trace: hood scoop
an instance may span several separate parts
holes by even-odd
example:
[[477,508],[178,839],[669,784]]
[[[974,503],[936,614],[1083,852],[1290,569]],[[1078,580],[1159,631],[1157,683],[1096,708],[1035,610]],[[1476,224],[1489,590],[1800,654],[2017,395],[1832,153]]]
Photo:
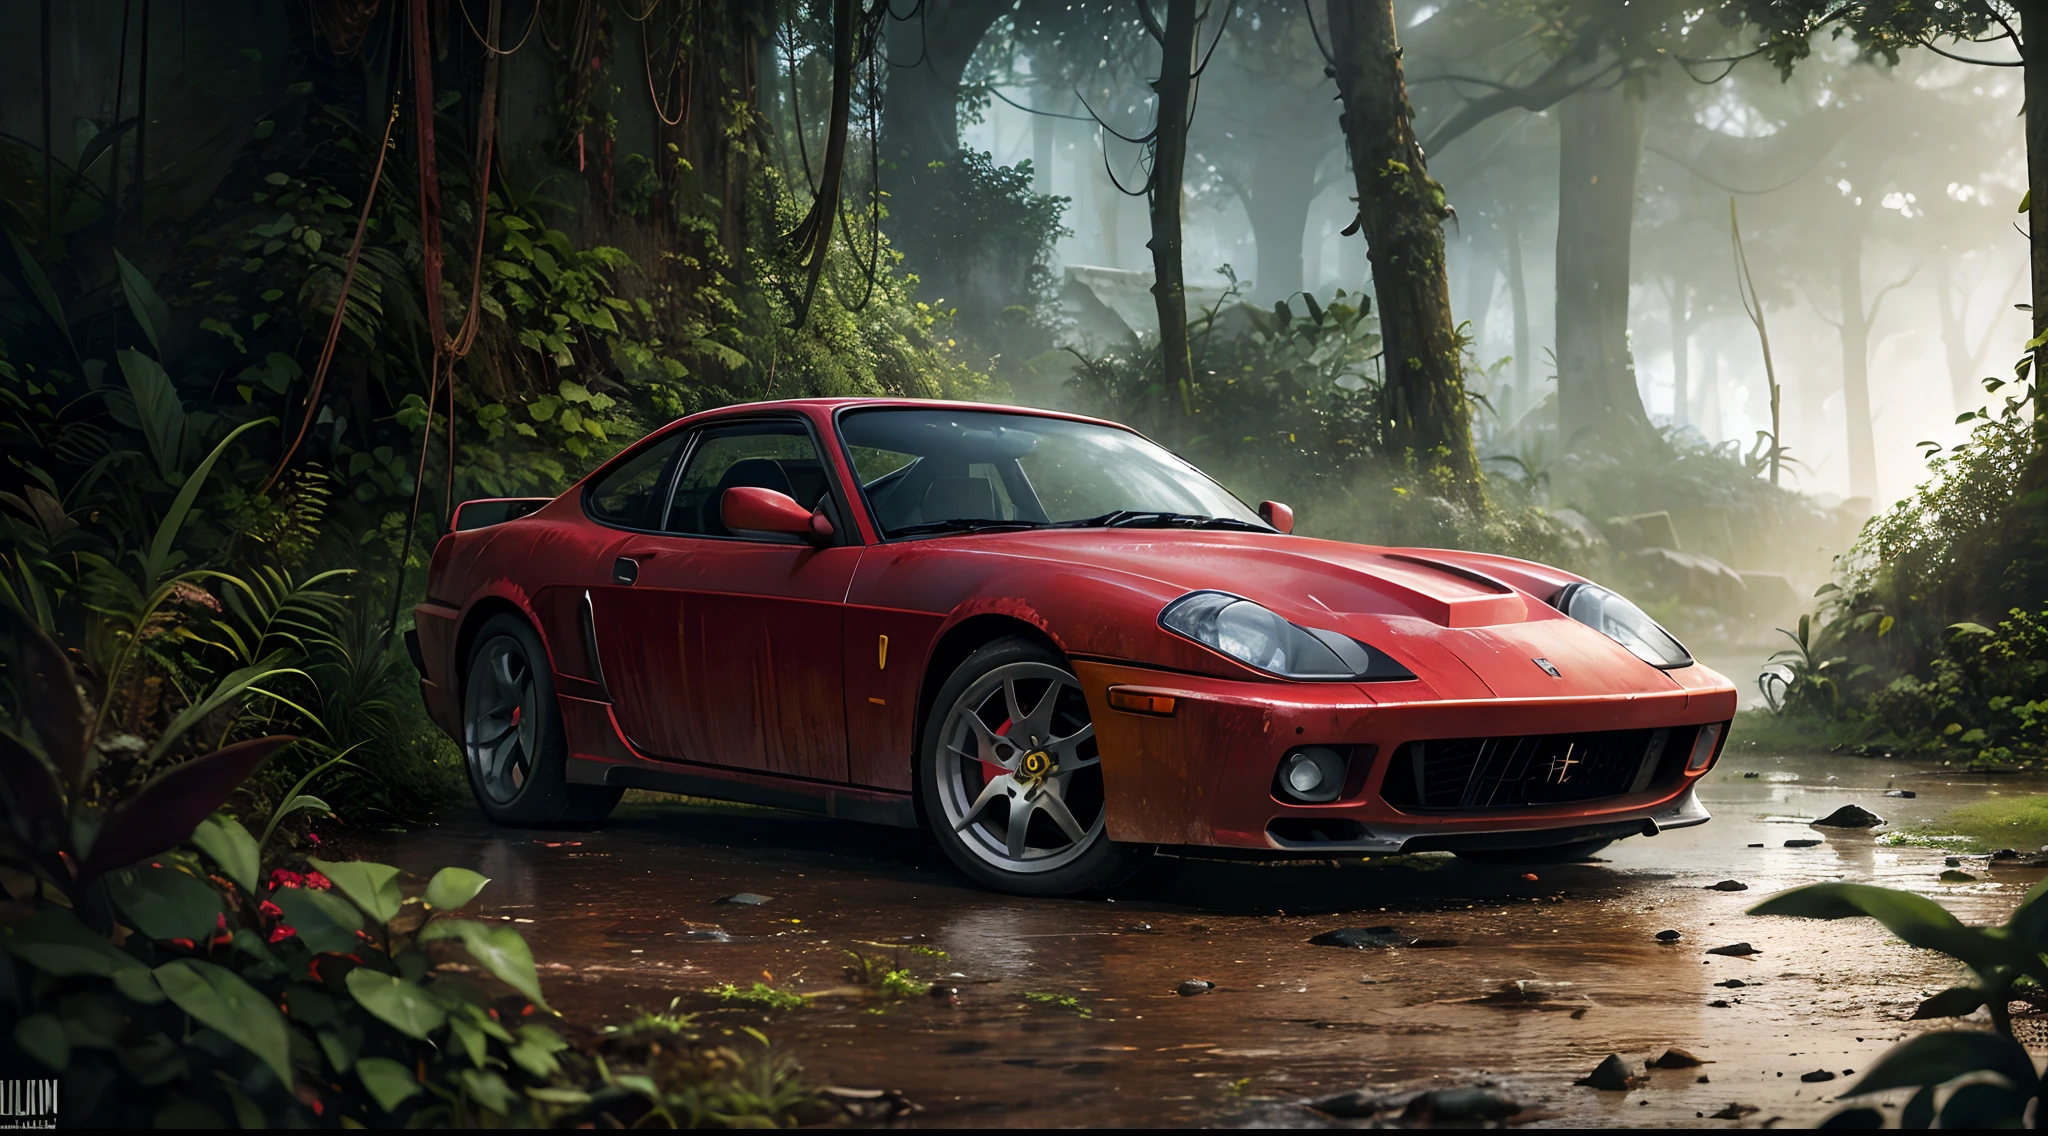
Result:
[[1377,558],[1372,575],[1418,615],[1446,628],[1466,628],[1525,622],[1529,613],[1523,596],[1508,585],[1465,567],[1405,553],[1382,553]]

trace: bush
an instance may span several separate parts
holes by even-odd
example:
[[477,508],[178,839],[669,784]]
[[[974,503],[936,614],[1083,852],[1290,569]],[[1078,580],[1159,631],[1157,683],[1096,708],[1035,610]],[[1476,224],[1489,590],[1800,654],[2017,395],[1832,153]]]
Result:
[[2020,756],[2048,756],[2048,606],[2036,611],[2015,608],[1994,627],[1965,622],[1952,627],[1940,654],[1930,662],[1926,679],[1901,675],[1869,699],[1869,712],[1879,725],[1914,748],[1951,753],[1986,763],[2004,763]]

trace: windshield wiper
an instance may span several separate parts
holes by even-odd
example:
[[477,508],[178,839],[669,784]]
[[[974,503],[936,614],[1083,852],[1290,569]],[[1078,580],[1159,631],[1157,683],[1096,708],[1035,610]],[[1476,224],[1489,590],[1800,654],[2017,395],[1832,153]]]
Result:
[[891,538],[903,536],[948,533],[971,533],[1024,530],[1048,527],[1046,523],[1020,520],[1005,521],[988,519],[953,518],[888,529],[886,535]]
[[1219,528],[1262,532],[1271,531],[1268,526],[1231,518],[1167,511],[1127,510],[1114,511],[1096,517],[1061,523],[1059,527],[1158,528]]

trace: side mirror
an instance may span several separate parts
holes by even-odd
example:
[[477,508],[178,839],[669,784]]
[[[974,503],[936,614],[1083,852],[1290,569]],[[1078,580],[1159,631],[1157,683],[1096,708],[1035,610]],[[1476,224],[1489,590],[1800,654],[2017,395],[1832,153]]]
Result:
[[813,538],[813,513],[805,509],[785,493],[758,487],[739,486],[726,489],[720,499],[720,515],[725,527],[735,535],[760,539]]
[[1280,502],[1268,500],[1261,503],[1258,507],[1258,513],[1261,519],[1282,533],[1287,534],[1293,532],[1294,516],[1290,507]]

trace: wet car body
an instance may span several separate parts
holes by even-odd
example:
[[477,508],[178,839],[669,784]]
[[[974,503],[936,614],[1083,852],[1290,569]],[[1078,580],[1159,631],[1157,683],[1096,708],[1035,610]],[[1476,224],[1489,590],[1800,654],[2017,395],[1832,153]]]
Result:
[[[606,467],[612,469],[665,438],[726,422],[799,421],[818,441],[836,535],[828,544],[706,539],[599,523],[577,487],[551,501],[471,502],[436,548],[412,643],[433,719],[462,742],[462,667],[480,626],[506,612],[530,622],[544,645],[566,742],[569,784],[651,788],[909,826],[920,823],[915,759],[942,683],[980,647],[1017,635],[1048,643],[1078,680],[1099,750],[1106,837],[1115,842],[1270,856],[1559,846],[1704,822],[1692,788],[1715,760],[1738,701],[1731,683],[1699,664],[1658,668],[1552,604],[1581,577],[1525,561],[1461,551],[1377,548],[1269,532],[1165,528],[1071,528],[885,536],[851,463],[839,421],[849,410],[936,405],[896,400],[801,400],[710,411],[669,425]],[[1401,677],[1368,681],[1296,681],[1274,677],[1165,627],[1162,610],[1203,590],[1247,598],[1293,624],[1348,636],[1394,660]],[[1291,754],[1335,753],[1344,782],[1332,801],[1297,801],[1276,778]],[[1014,408],[966,408],[1080,422],[1087,419]],[[474,529],[478,515],[524,514]]]

